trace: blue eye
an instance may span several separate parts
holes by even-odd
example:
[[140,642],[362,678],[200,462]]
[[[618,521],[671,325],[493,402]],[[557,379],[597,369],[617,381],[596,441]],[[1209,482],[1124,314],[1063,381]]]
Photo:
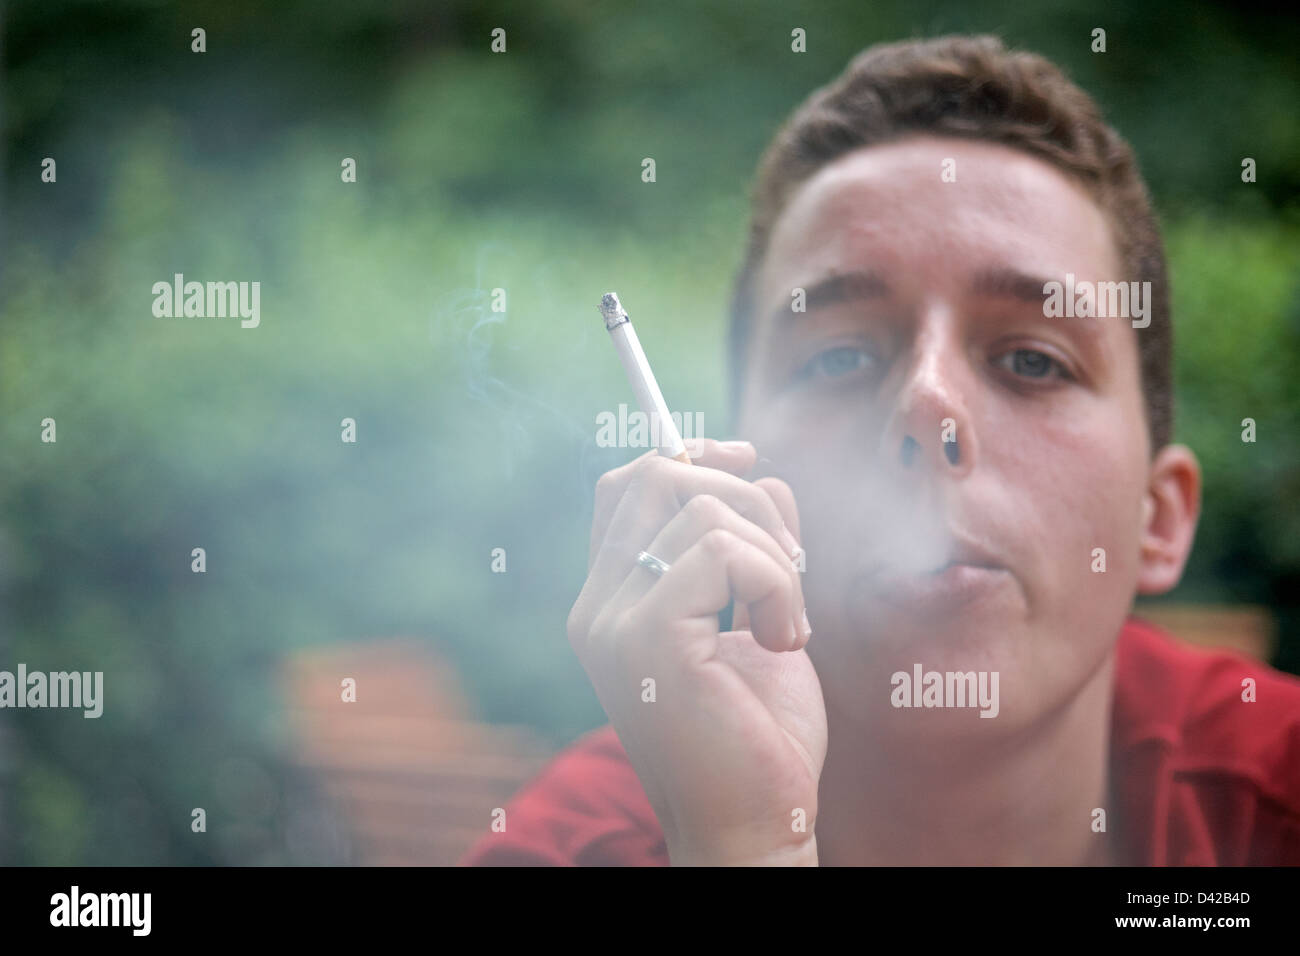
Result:
[[871,355],[860,348],[844,346],[826,350],[815,356],[800,371],[798,377],[802,378],[817,377],[828,379],[841,378],[859,370],[870,366],[874,361]]
[[1030,349],[1015,349],[999,357],[997,361],[1003,367],[1017,375],[1032,379],[1043,379],[1051,377],[1068,378],[1068,374],[1060,363],[1043,352]]

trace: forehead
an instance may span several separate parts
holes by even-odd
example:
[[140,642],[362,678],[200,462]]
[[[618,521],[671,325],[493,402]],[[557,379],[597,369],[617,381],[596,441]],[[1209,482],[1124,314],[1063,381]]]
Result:
[[1119,256],[1104,214],[1082,187],[1047,162],[1006,146],[980,141],[920,136],[854,151],[825,166],[798,189],[776,222],[760,277],[759,300],[763,312],[789,299],[791,288],[806,286],[832,272],[866,267],[887,277],[900,293],[955,288],[980,270],[1009,268],[1033,275],[1119,278]]

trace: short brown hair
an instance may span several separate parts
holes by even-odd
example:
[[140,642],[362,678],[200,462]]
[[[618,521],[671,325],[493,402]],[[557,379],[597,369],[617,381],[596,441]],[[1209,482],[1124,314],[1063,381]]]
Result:
[[1002,143],[1041,158],[1081,182],[1109,220],[1127,275],[1151,283],[1151,322],[1139,335],[1140,372],[1152,452],[1169,443],[1172,429],[1171,336],[1166,258],[1151,203],[1131,148],[1103,119],[1095,102],[1047,59],[1033,53],[1008,51],[996,36],[952,36],[873,46],[858,54],[834,82],[813,92],[783,124],[761,159],[752,195],[753,212],[746,255],[737,276],[732,299],[730,337],[732,408],[739,408],[754,310],[753,285],[764,259],[774,224],[797,188],[827,163],[857,149],[920,133],[963,137]]

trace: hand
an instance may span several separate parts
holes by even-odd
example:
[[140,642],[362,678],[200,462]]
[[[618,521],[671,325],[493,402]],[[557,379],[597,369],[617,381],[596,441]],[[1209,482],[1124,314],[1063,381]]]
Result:
[[[604,475],[597,484],[588,577],[568,619],[568,635],[664,829],[673,863],[814,863],[816,859],[814,833],[819,779],[826,752],[826,715],[818,678],[804,649],[808,636],[800,575],[791,560],[798,547],[798,517],[793,493],[780,479],[743,480],[757,460],[753,445],[705,440],[695,464],[677,462],[652,452]],[[671,565],[662,578],[635,562],[636,553],[643,549]],[[716,613],[736,601],[736,630],[720,633]],[[654,680],[655,702],[643,700],[646,679]]]

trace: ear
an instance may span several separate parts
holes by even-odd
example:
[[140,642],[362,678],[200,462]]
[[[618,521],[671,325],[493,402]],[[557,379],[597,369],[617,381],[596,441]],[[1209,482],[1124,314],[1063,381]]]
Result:
[[1201,470],[1194,453],[1184,445],[1167,445],[1156,454],[1152,464],[1143,506],[1137,585],[1137,593],[1145,595],[1163,594],[1176,586],[1181,577],[1190,552],[1200,511]]

